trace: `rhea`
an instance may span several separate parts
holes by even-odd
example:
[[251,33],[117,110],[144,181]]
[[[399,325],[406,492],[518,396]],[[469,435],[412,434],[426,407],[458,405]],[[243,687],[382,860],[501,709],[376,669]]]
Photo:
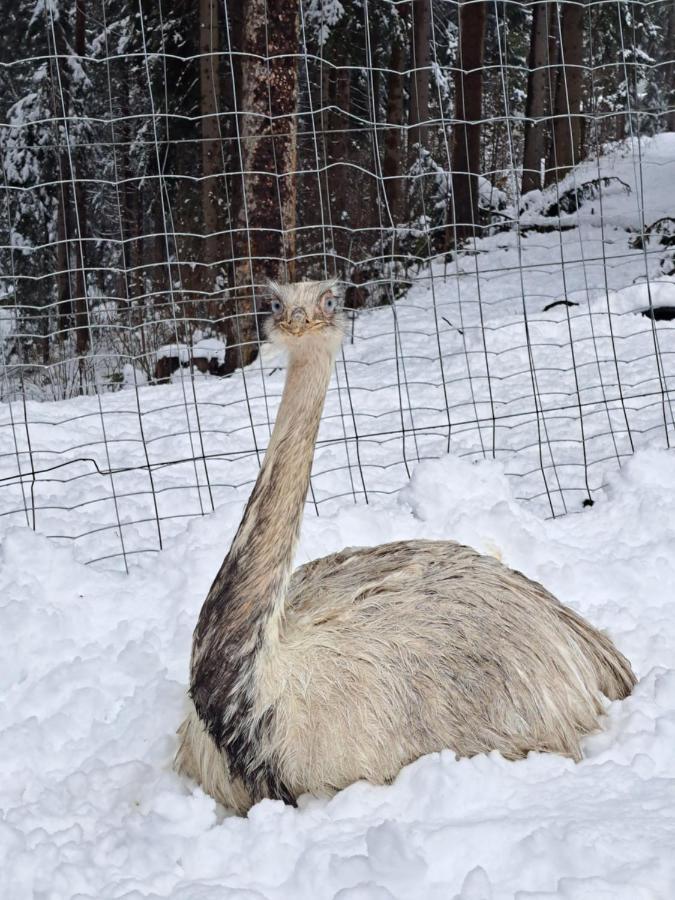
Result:
[[267,453],[235,537],[200,612],[193,639],[189,714],[179,730],[178,770],[196,780],[216,800],[242,814],[263,797],[293,802],[304,793],[327,796],[361,779],[380,784],[390,782],[402,767],[426,753],[448,748],[463,757],[496,750],[512,761],[532,751],[547,751],[581,759],[580,738],[599,727],[604,695],[611,700],[627,697],[636,680],[628,662],[607,637],[533,581],[496,560],[453,541],[403,541],[365,548],[348,548],[292,570],[321,415],[344,324],[335,285],[326,281],[273,286],[268,336],[287,351],[288,365],[282,398]]

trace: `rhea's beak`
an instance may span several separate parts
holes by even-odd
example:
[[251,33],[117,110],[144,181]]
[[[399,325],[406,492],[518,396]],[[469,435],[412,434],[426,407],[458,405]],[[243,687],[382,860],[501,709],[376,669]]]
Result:
[[308,323],[306,313],[304,309],[300,307],[297,307],[292,310],[288,328],[291,333],[297,336],[304,332]]

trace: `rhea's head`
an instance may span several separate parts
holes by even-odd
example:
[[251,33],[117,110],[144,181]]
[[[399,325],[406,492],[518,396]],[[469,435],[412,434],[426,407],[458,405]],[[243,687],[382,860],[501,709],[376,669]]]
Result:
[[270,316],[267,323],[267,333],[270,340],[283,347],[291,354],[324,349],[332,354],[337,353],[343,337],[343,315],[336,281],[308,281],[282,285],[271,282],[269,288],[271,297],[269,302]]

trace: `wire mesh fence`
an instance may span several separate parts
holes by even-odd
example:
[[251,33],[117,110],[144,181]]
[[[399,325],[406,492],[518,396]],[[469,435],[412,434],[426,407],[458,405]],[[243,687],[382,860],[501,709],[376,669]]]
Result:
[[27,525],[75,547],[80,560],[124,566],[176,539],[191,518],[244,498],[266,447],[283,383],[283,365],[260,340],[267,279],[336,278],[344,285],[349,328],[322,420],[309,504],[317,513],[399,491],[421,460],[452,452],[472,459],[501,458],[517,495],[548,516],[580,510],[596,501],[609,475],[640,446],[671,446],[675,438],[675,10],[672,0],[528,3],[457,0],[203,0],[195,5],[101,0],[23,1],[7,9],[1,62],[0,349],[0,517],[5,525]]

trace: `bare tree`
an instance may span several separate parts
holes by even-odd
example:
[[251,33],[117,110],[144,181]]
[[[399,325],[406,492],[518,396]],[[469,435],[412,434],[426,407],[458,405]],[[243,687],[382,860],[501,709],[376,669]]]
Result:
[[473,0],[460,0],[459,11],[459,41],[457,67],[455,74],[456,122],[453,128],[451,222],[447,232],[447,247],[455,246],[462,239],[476,234],[479,217],[478,175],[480,170],[480,147],[482,99],[482,71],[486,15],[486,3]]
[[563,8],[560,28],[559,59],[552,124],[553,138],[546,180],[549,183],[556,181],[581,160],[582,118],[581,114],[583,79],[583,64],[585,5],[577,0],[573,2],[563,2],[558,5]]
[[243,31],[243,52],[247,55],[241,69],[241,81],[238,93],[243,166],[243,189],[237,227],[243,236],[245,258],[238,263],[236,273],[238,291],[239,364],[245,365],[257,356],[257,331],[254,295],[266,277],[292,279],[295,265],[297,130],[299,19],[299,0],[246,0]]

